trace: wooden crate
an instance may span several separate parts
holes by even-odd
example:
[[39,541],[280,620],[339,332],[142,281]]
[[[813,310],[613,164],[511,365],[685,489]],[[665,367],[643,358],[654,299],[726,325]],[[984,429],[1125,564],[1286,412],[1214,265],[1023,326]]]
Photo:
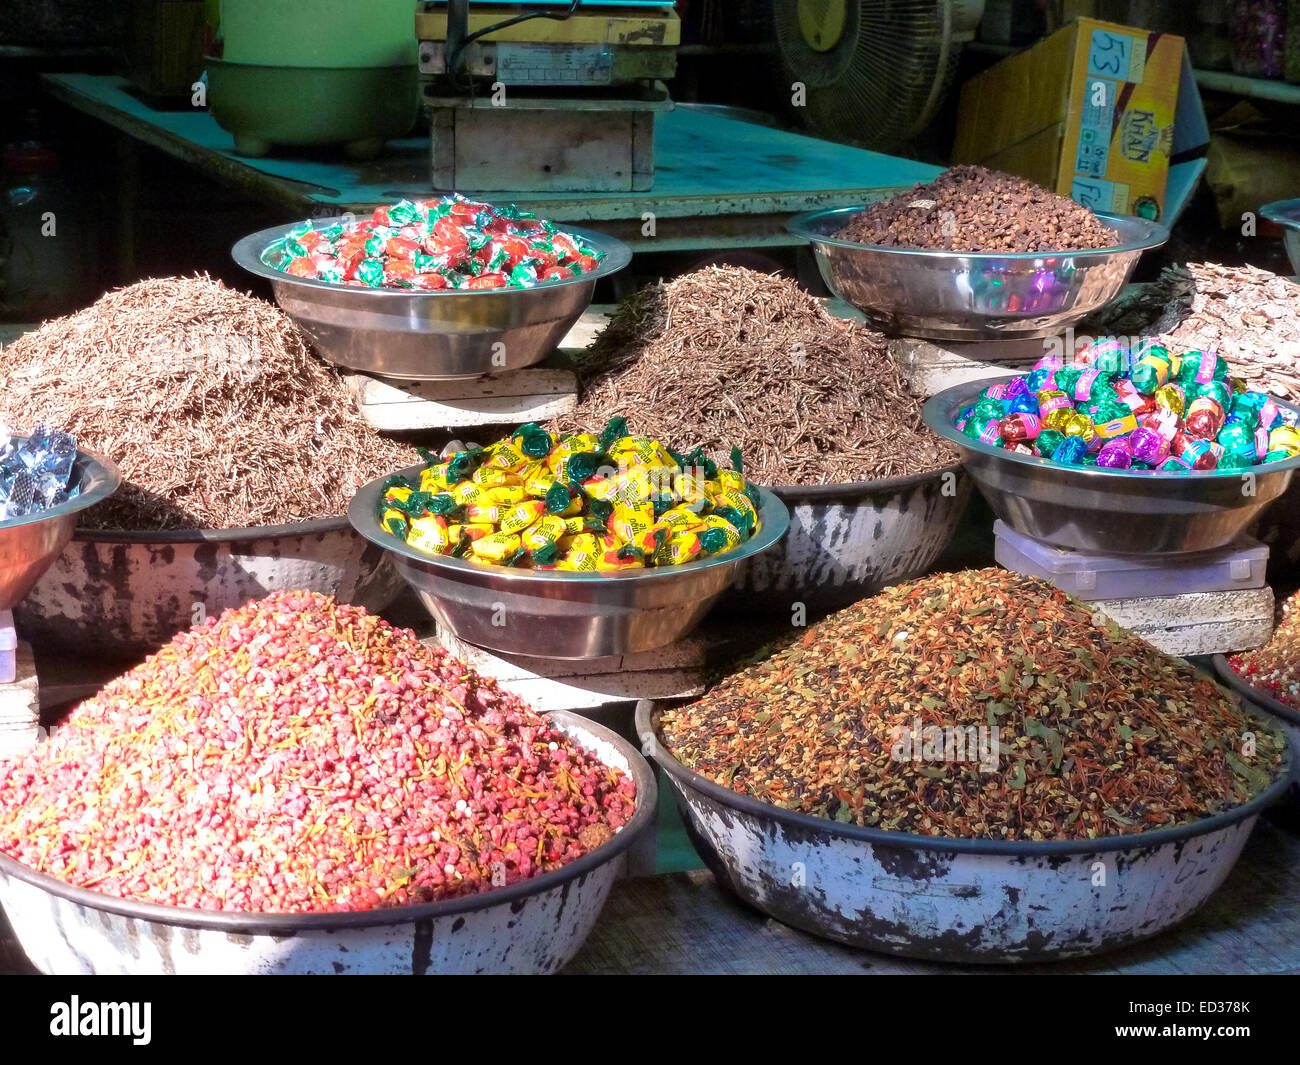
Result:
[[438,97],[426,91],[425,103],[430,117],[431,185],[440,190],[472,189],[479,193],[508,192],[647,192],[654,183],[654,114],[673,107],[666,91],[652,99],[598,96],[564,98],[528,95],[524,89],[506,89],[499,105],[492,95],[473,98]]
[[546,421],[573,410],[577,402],[577,377],[568,370],[528,368],[497,375],[460,381],[430,382],[391,381],[362,374],[346,374],[344,378],[363,416],[373,428],[383,431],[446,429]]

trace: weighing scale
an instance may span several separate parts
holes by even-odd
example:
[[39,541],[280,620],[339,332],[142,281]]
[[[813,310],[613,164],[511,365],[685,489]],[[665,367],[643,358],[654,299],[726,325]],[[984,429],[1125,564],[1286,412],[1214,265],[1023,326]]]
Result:
[[439,189],[469,188],[480,192],[548,191],[613,192],[650,190],[654,175],[654,114],[673,108],[664,80],[674,75],[681,25],[673,5],[610,0],[577,0],[571,3],[496,3],[473,0],[421,2],[415,18],[422,100],[430,117],[432,184]]

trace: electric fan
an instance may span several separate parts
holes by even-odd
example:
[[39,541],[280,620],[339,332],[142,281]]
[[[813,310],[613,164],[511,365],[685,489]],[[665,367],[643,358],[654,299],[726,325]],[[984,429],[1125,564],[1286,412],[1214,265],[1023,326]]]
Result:
[[962,46],[973,37],[985,4],[979,0],[774,0],[775,31],[784,72],[792,86],[800,82],[804,87],[803,105],[794,108],[807,124],[825,136],[883,150],[912,140],[928,125],[952,82]]

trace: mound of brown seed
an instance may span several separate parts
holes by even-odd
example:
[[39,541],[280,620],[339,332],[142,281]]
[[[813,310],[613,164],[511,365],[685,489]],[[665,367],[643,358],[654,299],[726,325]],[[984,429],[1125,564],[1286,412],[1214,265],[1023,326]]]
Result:
[[922,423],[922,400],[910,394],[885,348],[884,337],[851,320],[837,317],[790,279],[733,266],[710,266],[637,292],[620,304],[608,327],[597,337],[582,368],[580,405],[555,423],[564,432],[583,431],[624,415],[633,433],[702,448],[713,458],[725,462],[733,446],[741,447],[750,479],[762,485],[810,485],[865,481],[934,471],[956,463],[957,455]]
[[969,252],[1021,253],[1097,249],[1114,246],[1117,236],[1089,210],[1069,198],[1052,193],[1028,180],[977,166],[963,165],[948,170],[932,182],[919,185],[886,201],[869,206],[836,234],[839,239],[878,246]]
[[116,461],[124,479],[117,494],[84,513],[83,527],[127,530],[218,529],[287,524],[342,515],[361,483],[419,460],[414,448],[381,437],[364,421],[338,373],[315,358],[292,320],[274,305],[205,276],[148,280],[107,293],[87,309],[49,322],[0,350],[0,419],[22,433],[41,421],[75,434],[80,446]]
[[1283,769],[1285,738],[1184,661],[1165,655],[1045,582],[995,569],[937,575],[899,585],[815,624],[780,650],[731,676],[697,701],[662,715],[660,736],[673,757],[712,781],[781,808],[841,822],[938,837],[1019,840],[1075,840],[1136,833],[1193,822],[1246,803],[1276,780]]

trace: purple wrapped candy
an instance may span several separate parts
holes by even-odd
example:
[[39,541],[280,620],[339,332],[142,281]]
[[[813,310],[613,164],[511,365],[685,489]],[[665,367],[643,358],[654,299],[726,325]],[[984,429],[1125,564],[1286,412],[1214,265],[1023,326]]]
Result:
[[1002,398],[1005,400],[1013,400],[1020,396],[1029,394],[1028,384],[1023,377],[1016,377],[1007,384],[1005,393]]
[[1097,453],[1096,463],[1098,467],[1114,469],[1128,469],[1132,464],[1134,456],[1126,439],[1115,439],[1106,442]]
[[1127,437],[1132,458],[1146,463],[1152,466],[1159,466],[1169,455],[1169,440],[1156,429],[1144,426],[1140,426]]

